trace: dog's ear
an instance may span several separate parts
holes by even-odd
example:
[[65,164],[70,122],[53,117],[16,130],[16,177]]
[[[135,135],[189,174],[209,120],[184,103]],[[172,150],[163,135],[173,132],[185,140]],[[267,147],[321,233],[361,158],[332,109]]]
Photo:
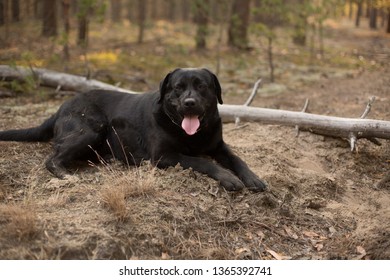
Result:
[[218,79],[216,75],[209,70],[205,68],[202,69],[209,73],[212,77],[216,93],[219,104],[223,104],[222,95],[222,91],[221,86]]
[[171,72],[169,72],[166,76],[160,83],[159,89],[160,93],[160,97],[158,101],[159,104],[161,104],[163,100],[166,93],[167,93],[168,89],[169,82],[172,75],[174,73],[179,70],[181,69],[179,67]]
[[167,87],[169,82],[170,77],[172,74],[172,72],[171,72],[166,75],[166,76],[160,83],[159,89],[160,95],[160,99],[159,97],[158,103],[161,104],[165,95],[167,91]]

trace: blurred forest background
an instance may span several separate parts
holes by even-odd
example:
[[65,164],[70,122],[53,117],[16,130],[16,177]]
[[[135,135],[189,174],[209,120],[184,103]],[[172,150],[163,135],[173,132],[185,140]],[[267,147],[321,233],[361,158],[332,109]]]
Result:
[[[261,76],[267,82],[286,84],[290,72],[298,67],[305,76],[307,69],[302,70],[299,66],[310,65],[312,72],[314,68],[339,67],[353,69],[367,66],[372,67],[385,63],[388,57],[375,52],[375,44],[368,55],[353,47],[347,48],[337,45],[338,38],[333,31],[345,27],[377,30],[378,36],[390,34],[390,0],[189,0],[0,0],[0,64],[42,67],[82,75],[137,90],[153,90],[167,71],[177,67],[208,67],[217,74],[230,77],[233,83],[238,81],[234,77],[241,76],[239,82],[253,82]],[[13,91],[30,92],[34,90],[33,85],[22,85],[13,83]]]
[[[133,170],[116,165],[82,166],[67,180],[52,178],[42,164],[51,150],[50,144],[0,143],[0,259],[390,259],[390,180],[390,141],[381,140],[381,145],[360,138],[356,151],[351,153],[348,141],[301,131],[289,127],[248,123],[237,128],[234,123],[225,123],[224,139],[254,172],[270,184],[270,191],[255,194],[247,191],[231,194],[220,189],[217,182],[204,175],[177,167],[166,170],[155,169],[147,163]],[[390,0],[96,0],[0,0],[0,126],[0,130],[38,125],[55,112],[61,103],[75,93],[53,85],[44,87],[35,71],[23,79],[5,79],[1,70],[18,66],[42,68],[79,75],[136,91],[154,91],[168,72],[177,67],[206,67],[217,74],[222,86],[224,104],[244,104],[257,80],[262,77],[262,82],[252,106],[298,111],[311,100],[307,112],[324,115],[359,118],[370,111],[369,118],[390,121]],[[375,103],[371,110],[371,104],[374,95]]]

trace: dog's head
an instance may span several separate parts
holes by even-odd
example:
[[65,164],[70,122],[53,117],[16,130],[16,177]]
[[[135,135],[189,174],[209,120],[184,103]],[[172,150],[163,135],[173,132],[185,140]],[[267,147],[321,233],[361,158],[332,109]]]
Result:
[[189,135],[193,135],[204,125],[211,114],[214,115],[217,109],[217,101],[222,105],[221,87],[217,78],[213,73],[206,69],[182,68],[175,70],[168,74],[160,84],[160,98],[158,102],[163,105],[165,112],[174,123],[181,126],[184,131]]

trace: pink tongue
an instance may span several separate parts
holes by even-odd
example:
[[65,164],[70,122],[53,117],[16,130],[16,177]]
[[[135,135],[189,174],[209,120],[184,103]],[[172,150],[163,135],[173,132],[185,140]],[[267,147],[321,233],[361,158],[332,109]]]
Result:
[[188,115],[186,117],[185,115],[181,125],[182,127],[188,135],[192,135],[196,133],[200,125],[200,123],[197,115]]

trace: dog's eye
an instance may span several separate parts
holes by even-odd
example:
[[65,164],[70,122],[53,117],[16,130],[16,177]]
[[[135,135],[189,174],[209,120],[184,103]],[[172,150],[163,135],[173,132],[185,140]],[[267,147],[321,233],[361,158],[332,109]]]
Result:
[[198,90],[205,90],[207,87],[207,85],[205,84],[200,84],[197,86]]
[[177,91],[182,91],[184,89],[183,85],[179,84],[178,84],[174,86],[174,90]]

